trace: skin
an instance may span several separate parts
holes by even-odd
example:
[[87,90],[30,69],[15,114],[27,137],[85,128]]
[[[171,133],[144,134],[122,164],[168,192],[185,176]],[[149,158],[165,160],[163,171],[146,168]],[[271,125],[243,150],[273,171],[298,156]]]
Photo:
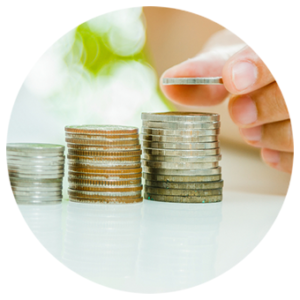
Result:
[[220,86],[170,86],[165,86],[161,84],[161,88],[168,99],[175,103],[190,106],[209,106],[221,103],[229,94],[230,98],[228,106],[229,113],[233,121],[238,127],[245,142],[255,147],[261,148],[261,155],[264,162],[273,168],[288,173],[292,173],[294,145],[290,117],[282,94],[276,82],[268,68],[253,50],[232,34],[225,30],[214,35],[201,53],[194,58],[188,60],[165,71],[161,79],[171,77],[207,77],[222,76],[224,85]]

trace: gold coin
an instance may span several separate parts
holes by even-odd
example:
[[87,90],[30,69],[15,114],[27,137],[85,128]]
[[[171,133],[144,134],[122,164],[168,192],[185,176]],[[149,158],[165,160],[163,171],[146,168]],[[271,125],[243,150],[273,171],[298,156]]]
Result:
[[66,126],[65,129],[66,132],[75,133],[79,134],[80,133],[87,134],[108,135],[127,135],[138,134],[138,128],[130,126],[114,125],[80,125],[76,126]]
[[97,157],[101,156],[108,157],[116,157],[139,156],[142,154],[142,150],[124,151],[89,151],[73,149],[68,149],[68,151],[69,155],[73,155],[86,157]]
[[94,199],[83,198],[71,196],[69,196],[69,200],[73,202],[90,203],[125,203],[138,203],[143,201],[143,198],[141,197],[132,198],[120,197],[106,197]]
[[79,139],[71,138],[67,138],[64,140],[68,143],[82,145],[96,145],[106,147],[116,147],[114,146],[120,147],[132,145],[138,145],[139,143],[139,139],[125,140],[118,140],[108,141],[92,139]]

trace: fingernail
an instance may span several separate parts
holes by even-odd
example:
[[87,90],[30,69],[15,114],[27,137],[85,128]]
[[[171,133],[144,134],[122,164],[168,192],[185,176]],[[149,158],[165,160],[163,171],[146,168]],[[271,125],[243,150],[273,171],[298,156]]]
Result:
[[279,151],[268,149],[263,149],[262,153],[263,159],[266,162],[270,164],[278,164],[280,161],[280,155]]
[[234,100],[234,101],[231,108],[231,114],[234,122],[237,123],[241,124],[246,125],[253,123],[257,121],[257,110],[255,102],[248,96],[241,96]]
[[232,79],[236,89],[239,91],[245,90],[254,84],[257,78],[257,69],[255,65],[253,63],[245,61],[239,61],[234,64],[232,68]]
[[246,128],[240,128],[241,133],[244,137],[246,140],[256,142],[260,141],[262,136],[262,126],[256,126],[258,127]]

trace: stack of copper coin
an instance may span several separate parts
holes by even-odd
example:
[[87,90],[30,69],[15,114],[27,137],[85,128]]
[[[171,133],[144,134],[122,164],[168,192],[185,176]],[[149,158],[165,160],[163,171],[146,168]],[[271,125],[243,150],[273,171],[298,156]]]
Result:
[[141,148],[139,138],[138,129],[135,127],[111,125],[83,125],[79,126],[65,126],[66,140],[68,146],[69,186],[68,192],[70,201],[92,203],[96,202],[111,203],[131,203],[143,201],[141,194],[142,188],[141,179],[142,175],[141,162]]
[[218,137],[220,125],[218,114],[186,112],[169,112],[165,113],[142,113],[143,125],[142,131],[143,135],[143,176],[145,180],[144,191],[144,199],[168,202],[180,202],[197,203],[218,202],[222,200],[222,194],[223,180],[221,180],[221,168],[218,163],[221,158]]

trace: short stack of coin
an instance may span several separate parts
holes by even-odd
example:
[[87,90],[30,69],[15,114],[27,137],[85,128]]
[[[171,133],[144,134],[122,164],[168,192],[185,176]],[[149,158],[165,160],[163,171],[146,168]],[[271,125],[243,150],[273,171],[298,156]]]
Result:
[[62,199],[62,182],[64,174],[64,163],[65,159],[64,152],[65,147],[61,145],[49,144],[21,143],[9,143],[7,146],[7,162],[11,186],[16,200],[18,204],[46,204],[60,202]]
[[143,142],[143,176],[145,180],[144,191],[144,199],[168,202],[203,203],[220,202],[222,198],[223,181],[221,177],[221,169],[219,162],[221,158],[218,137],[220,128],[219,115],[210,113],[178,112],[169,112],[165,113],[142,113],[143,127],[142,126]]
[[69,187],[68,192],[70,201],[93,203],[97,202],[108,203],[130,203],[141,202],[143,199],[141,194],[142,188],[141,177],[142,179],[141,158],[141,146],[139,140],[138,128],[129,126],[107,125],[81,125],[77,126],[66,126],[65,129],[68,148],[68,155],[69,177],[68,176]]

